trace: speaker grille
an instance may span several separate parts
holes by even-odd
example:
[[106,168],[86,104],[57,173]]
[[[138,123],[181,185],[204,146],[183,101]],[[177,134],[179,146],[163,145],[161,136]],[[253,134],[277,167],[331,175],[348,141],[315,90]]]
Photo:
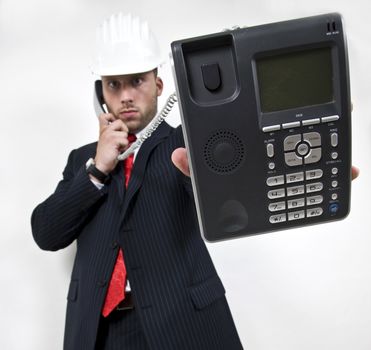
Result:
[[207,141],[204,147],[204,158],[207,165],[211,170],[221,175],[228,174],[236,170],[241,165],[244,158],[245,152],[244,142],[234,133],[228,130],[220,130],[213,134]]

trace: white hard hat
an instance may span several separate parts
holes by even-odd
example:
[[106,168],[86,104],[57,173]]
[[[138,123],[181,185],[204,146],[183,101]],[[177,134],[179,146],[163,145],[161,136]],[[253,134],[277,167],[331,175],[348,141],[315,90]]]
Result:
[[93,73],[100,76],[121,75],[145,72],[155,69],[162,63],[160,49],[156,38],[150,29],[147,22],[143,21],[138,17],[135,17],[130,14],[125,15],[121,13],[114,15],[107,19],[97,28],[96,47],[96,54],[92,69]]

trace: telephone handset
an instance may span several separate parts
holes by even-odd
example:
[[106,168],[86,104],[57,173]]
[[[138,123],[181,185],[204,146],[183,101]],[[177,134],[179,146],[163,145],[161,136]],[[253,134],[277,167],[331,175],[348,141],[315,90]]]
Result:
[[[116,158],[120,161],[125,159],[137,149],[152,134],[162,122],[169,113],[177,100],[176,94],[174,91],[168,98],[163,108],[152,120],[145,128],[143,133],[138,137],[136,141],[132,143],[128,149]],[[108,110],[104,100],[103,95],[102,80],[95,80],[94,99],[94,108],[97,116],[103,113],[108,113]]]
[[97,117],[101,114],[104,113],[108,113],[108,110],[104,100],[103,95],[102,81],[101,80],[97,80],[95,81],[94,92],[94,107]]

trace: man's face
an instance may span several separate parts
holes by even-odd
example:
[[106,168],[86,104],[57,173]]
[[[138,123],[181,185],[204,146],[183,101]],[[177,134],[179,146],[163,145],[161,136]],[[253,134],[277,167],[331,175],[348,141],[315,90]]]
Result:
[[117,119],[121,119],[127,126],[131,133],[135,133],[143,129],[153,118],[157,111],[157,97],[161,95],[163,88],[163,83],[161,78],[155,76],[154,71],[142,73],[116,76],[102,76],[103,96],[108,108],[109,112],[113,114]]

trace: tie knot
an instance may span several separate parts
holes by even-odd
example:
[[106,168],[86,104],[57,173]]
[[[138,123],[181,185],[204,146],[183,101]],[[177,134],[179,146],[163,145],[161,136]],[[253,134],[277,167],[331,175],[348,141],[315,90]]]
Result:
[[129,143],[131,143],[135,141],[136,141],[137,138],[135,134],[128,134],[128,139]]

